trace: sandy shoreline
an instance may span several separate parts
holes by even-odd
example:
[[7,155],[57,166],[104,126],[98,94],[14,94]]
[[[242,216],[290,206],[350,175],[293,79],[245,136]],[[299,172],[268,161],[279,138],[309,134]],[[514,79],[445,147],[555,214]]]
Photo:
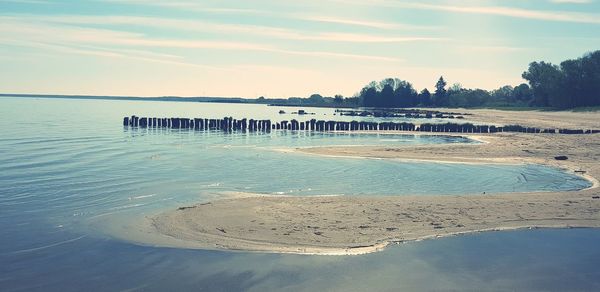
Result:
[[[539,134],[535,135],[515,133],[483,134],[455,133],[419,133],[413,135],[436,135],[465,137],[483,143],[481,144],[453,144],[397,146],[393,147],[385,146],[337,146],[301,147],[290,149],[279,149],[277,151],[302,153],[306,154],[331,157],[345,157],[383,159],[389,159],[401,161],[470,164],[539,164],[566,170],[589,181],[593,185],[589,188],[596,188],[600,186],[600,181],[596,179],[600,174],[593,165],[600,161],[600,157],[594,158],[590,161],[578,157],[582,154],[600,156],[600,151],[594,151],[590,149],[578,151],[568,148],[561,148],[568,144],[591,144],[584,147],[600,147],[600,141],[598,135],[559,136],[555,135]],[[578,154],[566,161],[557,161],[552,155],[558,156],[568,152]],[[544,150],[543,152],[534,154],[526,146],[535,145],[536,151]],[[582,165],[592,164],[588,170],[582,172]],[[404,134],[409,132],[389,132],[385,134]],[[502,141],[502,139],[515,139],[512,141]],[[489,147],[484,144],[495,144]],[[529,139],[535,142],[525,142]],[[518,144],[523,147],[518,150]],[[594,176],[589,173],[596,172]],[[551,140],[557,140],[554,144]],[[527,153],[519,153],[519,150]]]
[[[464,117],[470,121],[491,124],[498,124],[505,125],[516,124],[529,127],[550,128],[594,129],[600,129],[600,111],[582,112],[558,111],[516,111],[485,109],[450,109],[450,111],[455,112],[468,113],[469,115]],[[448,111],[448,109],[439,108],[438,111]]]
[[[342,146],[303,148],[288,150],[309,155],[458,163],[541,164],[563,169],[586,178],[592,183],[592,187],[583,190],[563,192],[537,192],[484,195],[395,196],[363,197],[333,196],[305,197],[265,196],[245,196],[223,199],[180,208],[145,218],[135,229],[144,238],[130,239],[145,244],[188,248],[236,250],[283,253],[342,255],[370,253],[381,250],[389,244],[494,230],[508,230],[524,228],[549,228],[600,227],[600,195],[598,178],[600,174],[600,135],[569,135],[498,133],[489,135],[476,134],[471,137],[485,143],[471,144],[416,145],[405,146]],[[569,160],[555,160],[558,155],[567,155]]]

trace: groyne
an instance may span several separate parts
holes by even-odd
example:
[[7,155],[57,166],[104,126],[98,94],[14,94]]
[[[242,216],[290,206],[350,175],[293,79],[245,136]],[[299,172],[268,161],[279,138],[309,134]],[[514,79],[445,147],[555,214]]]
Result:
[[510,132],[562,134],[591,134],[600,133],[600,129],[572,129],[525,127],[520,125],[497,126],[493,125],[477,125],[469,123],[423,123],[419,124],[404,122],[330,121],[313,119],[304,121],[292,120],[277,121],[250,119],[236,119],[232,117],[226,117],[218,119],[198,118],[186,118],[174,117],[168,118],[144,117],[132,116],[123,118],[123,126],[127,127],[148,128],[158,128],[187,129],[201,131],[210,131],[215,130],[229,132],[235,131],[268,132],[275,130],[308,131],[326,132],[337,131],[393,131],[455,133],[487,133]]

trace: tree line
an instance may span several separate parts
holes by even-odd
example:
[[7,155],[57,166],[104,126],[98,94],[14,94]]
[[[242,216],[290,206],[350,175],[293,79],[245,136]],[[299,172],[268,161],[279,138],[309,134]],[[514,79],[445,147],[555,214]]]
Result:
[[531,88],[528,84],[521,84],[515,87],[509,86],[504,86],[495,90],[489,91],[481,89],[470,89],[464,88],[458,83],[448,86],[442,75],[435,84],[435,92],[430,92],[427,88],[417,92],[409,82],[393,78],[385,79],[379,82],[372,82],[363,88],[358,95],[359,102],[359,106],[370,107],[483,107],[521,107],[533,105],[533,92]]
[[[399,108],[406,107],[546,107],[561,109],[583,107],[600,106],[600,51],[595,51],[576,59],[563,61],[558,65],[543,61],[530,63],[527,71],[522,73],[522,78],[528,82],[514,87],[507,85],[494,90],[474,89],[463,88],[458,82],[449,86],[443,76],[439,78],[435,84],[435,89],[432,93],[426,88],[418,92],[410,82],[396,78],[388,78],[378,82],[372,81],[352,97],[344,97],[340,95],[333,97],[324,97],[318,94],[314,94],[307,98],[290,98],[285,103],[304,105],[338,106],[389,107]],[[267,102],[264,98],[259,102]]]

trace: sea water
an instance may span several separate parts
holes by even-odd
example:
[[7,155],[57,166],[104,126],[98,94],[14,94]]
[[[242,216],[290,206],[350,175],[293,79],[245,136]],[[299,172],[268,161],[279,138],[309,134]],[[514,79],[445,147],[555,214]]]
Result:
[[[507,192],[569,190],[589,187],[589,182],[560,170],[537,165],[475,165],[403,162],[386,160],[322,157],[281,150],[303,147],[337,145],[399,145],[453,143],[477,143],[466,138],[438,136],[288,132],[247,133],[200,132],[185,130],[123,128],[121,117],[131,115],[165,117],[177,116],[215,118],[226,116],[254,118],[291,119],[278,114],[279,108],[256,105],[28,98],[4,97],[0,99],[0,245],[0,289],[5,290],[52,290],[94,288],[111,290],[133,288],[167,289],[207,287],[211,290],[302,288],[308,289],[358,288],[367,283],[382,276],[379,288],[393,288],[405,280],[391,275],[415,269],[405,257],[417,259],[419,253],[439,253],[446,245],[475,244],[490,235],[469,236],[387,249],[384,253],[349,258],[341,257],[301,256],[181,250],[139,246],[96,233],[87,226],[97,217],[143,214],[150,210],[165,210],[186,204],[218,198],[233,192],[302,196],[311,195],[342,195],[351,196],[429,194],[473,194]],[[574,234],[586,240],[598,237],[597,231],[540,231],[520,241],[508,233],[501,235],[512,239],[516,245],[557,233]],[[441,254],[455,258],[455,264],[467,272],[476,269],[463,264],[488,251],[481,247],[480,254]],[[362,268],[350,269],[345,264],[381,265],[391,269],[380,276],[368,273]],[[570,243],[557,240],[555,248],[560,258],[544,260],[553,264],[562,264],[561,252],[579,258],[567,251]],[[315,109],[320,118],[337,120],[332,109]],[[440,273],[441,260],[421,270],[420,274]],[[434,284],[416,277],[407,288]],[[484,273],[472,275],[469,283],[473,285],[486,279]],[[312,279],[319,274],[330,275],[325,282]],[[513,279],[506,287],[527,287]],[[511,274],[510,261],[500,273]],[[574,274],[563,275],[564,280],[570,280]],[[511,255],[516,265],[521,258]],[[452,279],[451,273],[442,277]]]

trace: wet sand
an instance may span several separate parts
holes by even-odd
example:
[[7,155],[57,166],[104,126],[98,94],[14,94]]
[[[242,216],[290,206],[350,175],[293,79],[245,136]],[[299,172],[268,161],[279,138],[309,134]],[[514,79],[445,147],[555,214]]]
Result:
[[[347,255],[373,252],[383,249],[389,244],[485,231],[530,228],[600,227],[600,194],[598,179],[600,175],[600,135],[570,135],[498,133],[465,135],[484,142],[480,144],[459,144],[404,146],[343,146],[287,149],[301,154],[420,161],[434,161],[448,163],[498,163],[503,164],[536,163],[564,169],[584,177],[592,183],[592,187],[580,191],[422,196],[390,196],[368,197],[326,196],[304,197],[268,196],[256,194],[238,194],[239,196],[176,209],[145,218],[139,227],[145,238],[137,240],[150,244],[190,248],[219,249],[285,253]],[[597,120],[577,124],[577,114],[566,114],[564,125],[578,126],[593,125]],[[555,160],[558,155],[566,155],[569,160]],[[526,112],[514,112],[522,115]]]

